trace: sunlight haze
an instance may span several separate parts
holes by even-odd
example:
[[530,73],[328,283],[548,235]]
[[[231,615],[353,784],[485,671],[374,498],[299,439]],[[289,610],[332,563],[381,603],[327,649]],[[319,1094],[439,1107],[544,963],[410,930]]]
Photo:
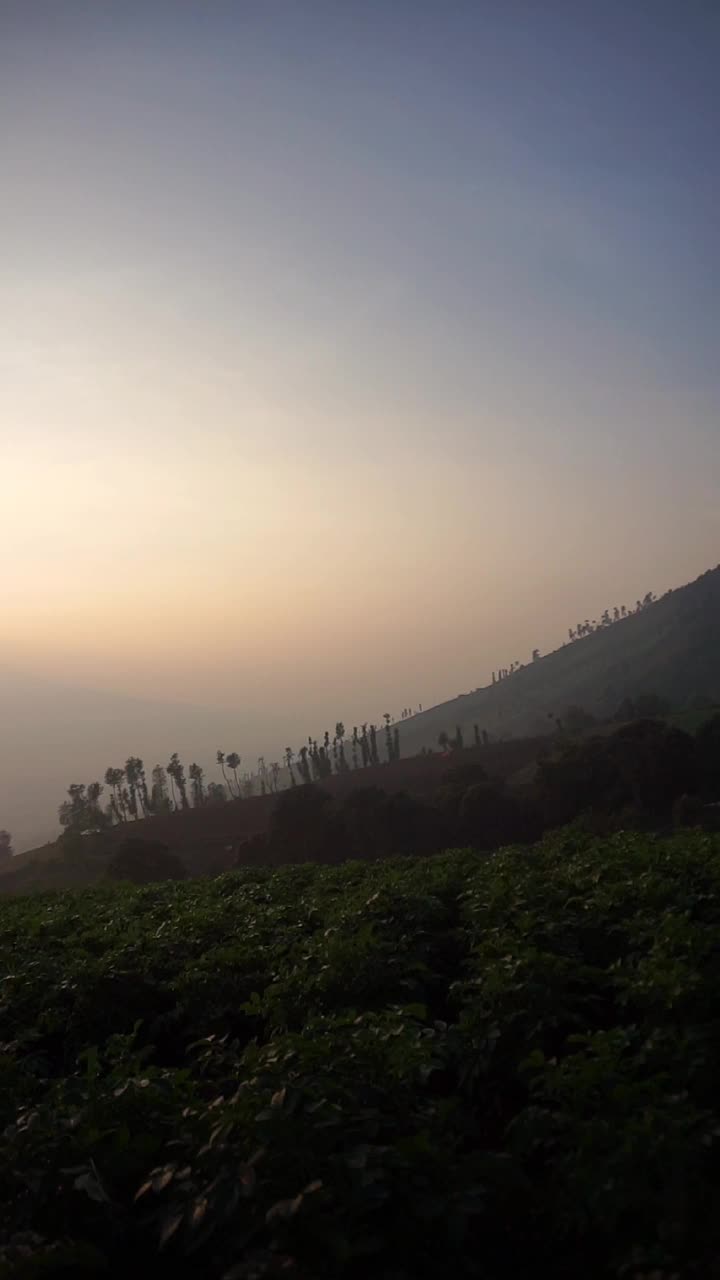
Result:
[[[37,749],[47,688],[63,689],[62,708],[72,708],[75,690],[144,702],[136,723],[112,723],[113,751],[172,752],[185,729],[158,704],[187,708],[201,751],[235,746],[249,758],[299,743],[341,717],[350,724],[485,685],[498,665],[559,646],[576,619],[691,579],[720,559],[719,309],[717,15],[713,5],[525,3],[162,2],[3,1],[0,7],[0,81],[3,265],[0,274],[0,536],[2,540],[0,697],[15,700],[0,717],[18,732],[0,746],[0,822],[39,840],[53,820],[13,814],[13,787]],[[82,718],[68,713],[63,741],[47,748],[66,783],[109,765]]]

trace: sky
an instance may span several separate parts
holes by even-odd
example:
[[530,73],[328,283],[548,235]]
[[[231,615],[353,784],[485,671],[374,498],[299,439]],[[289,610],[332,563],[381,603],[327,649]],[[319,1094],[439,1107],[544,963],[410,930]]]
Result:
[[342,718],[351,723],[479,686],[495,667],[557,645],[577,618],[693,578],[720,559],[720,299],[719,6],[700,0],[547,0],[233,0],[0,0],[0,483],[0,673],[42,702],[46,685],[237,715],[239,747],[256,754]]

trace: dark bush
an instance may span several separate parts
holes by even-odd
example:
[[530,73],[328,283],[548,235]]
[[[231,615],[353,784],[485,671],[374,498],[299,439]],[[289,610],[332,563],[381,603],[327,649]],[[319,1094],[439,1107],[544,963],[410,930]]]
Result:
[[107,878],[116,881],[125,881],[138,885],[169,880],[181,880],[186,878],[187,872],[182,860],[161,843],[137,838],[129,838],[124,840],[110,860],[106,874]]
[[623,781],[617,762],[606,738],[593,738],[566,746],[559,755],[539,761],[537,781],[538,793],[546,822],[550,825],[565,823],[586,810],[598,808],[604,811],[621,808],[628,800],[627,788]]
[[619,729],[608,741],[610,749],[617,763],[623,782],[635,804],[642,809],[657,814],[670,813],[675,798],[695,790],[697,781],[696,748],[691,736],[660,721],[643,720]]
[[720,798],[720,714],[717,714],[703,724],[696,734],[696,746],[698,766],[698,777],[699,785],[704,794],[713,799]]
[[525,842],[534,839],[538,833],[538,826],[525,802],[507,791],[502,784],[488,781],[470,786],[463,795],[458,814],[457,842],[482,850],[489,850],[506,845]]

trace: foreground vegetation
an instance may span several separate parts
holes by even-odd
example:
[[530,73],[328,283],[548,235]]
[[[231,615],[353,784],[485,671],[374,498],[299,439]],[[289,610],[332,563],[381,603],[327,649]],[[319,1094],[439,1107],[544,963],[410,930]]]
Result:
[[3,902],[0,915],[0,1104],[2,1111],[0,1276],[150,1274],[161,1276],[434,1277],[439,1276],[709,1276],[720,1246],[719,980],[720,838],[692,831],[663,841],[639,833],[598,840],[569,829],[535,847],[487,856],[463,850],[430,858],[247,870],[209,880],[16,898]]

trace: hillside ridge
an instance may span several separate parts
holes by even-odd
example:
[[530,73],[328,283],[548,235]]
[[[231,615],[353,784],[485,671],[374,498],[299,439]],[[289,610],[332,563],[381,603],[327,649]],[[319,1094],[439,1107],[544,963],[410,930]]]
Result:
[[720,564],[686,585],[672,589],[646,607],[570,642],[522,667],[500,681],[443,702],[402,722],[400,740],[403,756],[437,746],[440,732],[454,733],[458,725],[467,743],[472,741],[475,724],[495,738],[543,734],[553,729],[553,719],[575,704],[598,716],[611,716],[624,699],[651,692],[669,699],[675,705],[682,705],[699,696],[720,699]]

